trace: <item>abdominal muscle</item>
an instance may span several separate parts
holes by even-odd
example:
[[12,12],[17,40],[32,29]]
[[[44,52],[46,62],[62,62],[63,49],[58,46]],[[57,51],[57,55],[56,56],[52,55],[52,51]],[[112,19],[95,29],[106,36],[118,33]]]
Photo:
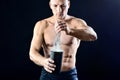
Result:
[[62,64],[61,69],[61,71],[68,71],[75,67],[75,60],[76,62],[75,56],[71,56],[67,57],[63,56]]
[[[63,54],[62,61],[61,71],[68,71],[74,68],[75,67],[76,59],[76,54],[77,48],[74,46],[67,45],[69,46],[65,45],[62,45],[61,47],[64,52]],[[48,50],[47,52],[51,52],[50,51],[52,47],[48,47],[47,51]],[[50,54],[45,54],[46,57],[50,57]],[[44,51],[44,53],[45,53],[45,52]]]
[[76,50],[75,46],[71,45],[63,45],[61,46],[64,51],[62,62],[62,63],[61,71],[66,71],[70,70],[75,67],[76,57],[75,59],[76,55]]

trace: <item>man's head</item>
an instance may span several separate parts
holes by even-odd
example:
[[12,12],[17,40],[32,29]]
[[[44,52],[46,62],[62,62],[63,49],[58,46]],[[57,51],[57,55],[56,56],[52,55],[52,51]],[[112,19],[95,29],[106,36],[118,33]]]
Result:
[[68,12],[68,10],[70,6],[70,0],[50,0],[49,4],[54,16],[57,18],[65,18]]

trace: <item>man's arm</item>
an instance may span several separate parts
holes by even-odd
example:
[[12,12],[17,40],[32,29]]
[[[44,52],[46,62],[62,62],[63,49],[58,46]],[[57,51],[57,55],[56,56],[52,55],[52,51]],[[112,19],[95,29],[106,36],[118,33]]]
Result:
[[[33,37],[31,43],[29,55],[30,56],[30,60],[31,60],[36,64],[40,66],[43,66],[43,62],[45,59],[46,58],[42,56],[39,52],[42,46],[43,38],[44,25],[43,24],[45,23],[41,21],[40,21],[38,22],[37,22],[34,28]],[[42,24],[43,26],[41,26]]]
[[94,32],[93,28],[89,27],[86,23],[86,22],[80,19],[74,21],[75,27],[76,28],[69,27],[67,30],[67,34],[78,38],[79,39],[85,41],[93,41],[97,39],[97,35],[95,31]]
[[45,70],[51,73],[53,72],[51,71],[54,71],[56,66],[53,64],[54,62],[52,59],[44,57],[39,53],[42,46],[43,40],[43,33],[46,26],[46,22],[44,21],[39,21],[41,22],[37,22],[34,29],[33,40],[32,38],[30,49],[29,55],[31,60],[32,61],[36,64],[40,66],[43,66]]

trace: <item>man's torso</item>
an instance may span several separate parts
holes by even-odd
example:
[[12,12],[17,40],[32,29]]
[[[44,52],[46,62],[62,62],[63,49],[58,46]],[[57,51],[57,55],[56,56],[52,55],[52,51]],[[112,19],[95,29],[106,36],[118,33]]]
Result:
[[[80,43],[80,42],[81,41],[76,38],[72,36],[66,34],[65,31],[61,31],[60,40],[61,44],[60,46],[63,51],[64,51],[63,56],[62,62],[62,66],[61,70],[63,71],[67,71],[75,67],[76,57],[76,53]],[[44,20],[47,22],[47,25],[44,31],[44,35],[43,38],[44,36],[43,48],[45,57],[50,57],[50,50],[52,49],[53,45],[55,39],[57,34],[55,32],[55,27],[54,29],[55,22],[52,22],[52,18],[48,18]],[[75,27],[74,24],[71,23],[72,19],[71,17],[70,19],[66,20],[66,24],[67,22],[68,26],[73,27]]]

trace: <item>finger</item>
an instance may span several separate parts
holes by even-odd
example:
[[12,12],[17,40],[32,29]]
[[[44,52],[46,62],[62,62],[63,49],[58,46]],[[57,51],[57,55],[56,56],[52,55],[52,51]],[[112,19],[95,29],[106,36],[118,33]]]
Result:
[[56,68],[55,67],[57,66],[54,64],[54,60],[50,59],[49,60],[48,66]]
[[55,63],[53,62],[55,61],[50,58],[48,59],[49,63]]
[[60,27],[61,26],[57,25],[55,27],[55,32],[58,33],[58,31]]
[[58,23],[58,25],[65,25],[67,23]]
[[49,68],[44,68],[47,72],[52,73],[52,70],[47,69]]
[[60,28],[64,29],[68,26],[66,24],[63,24],[59,25]]
[[67,26],[63,25],[58,25],[60,26],[56,26],[55,31],[57,33],[61,32],[59,31],[65,30],[65,27]]
[[[54,71],[55,69],[55,67],[52,67],[48,66],[48,68],[49,70]],[[52,66],[53,66],[53,65],[52,64]]]
[[66,26],[67,25],[62,24],[57,26],[56,25],[56,30],[59,30],[57,29],[62,28]]
[[55,32],[58,33],[62,31],[64,29],[60,28]]
[[48,63],[50,64],[46,65],[45,69],[49,72],[56,70],[55,69],[55,65],[53,64]]
[[48,66],[54,68],[57,66],[54,64],[49,63]]

